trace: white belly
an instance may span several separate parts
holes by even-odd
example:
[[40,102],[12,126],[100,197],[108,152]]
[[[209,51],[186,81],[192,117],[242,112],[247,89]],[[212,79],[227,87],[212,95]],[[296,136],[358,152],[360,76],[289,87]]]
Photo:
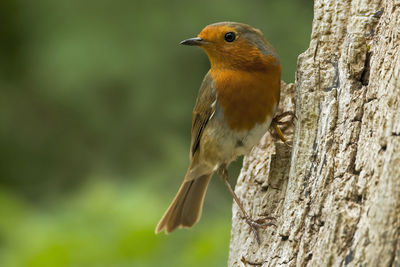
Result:
[[225,121],[222,112],[215,115],[208,123],[203,135],[207,135],[210,137],[205,139],[209,141],[200,145],[203,149],[200,149],[200,153],[204,153],[205,158],[207,158],[210,164],[216,167],[224,163],[227,165],[238,157],[238,156],[248,154],[253,147],[260,141],[261,137],[265,134],[269,127],[272,119],[272,117],[267,117],[264,123],[255,125],[251,130],[243,130],[239,131],[231,129]]

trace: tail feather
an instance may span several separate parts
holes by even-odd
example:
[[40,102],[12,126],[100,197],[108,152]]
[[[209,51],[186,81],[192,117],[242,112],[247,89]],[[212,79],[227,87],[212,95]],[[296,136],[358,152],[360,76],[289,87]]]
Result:
[[174,199],[156,227],[155,233],[158,233],[163,230],[168,234],[177,228],[186,227],[191,227],[200,219],[205,193],[212,174],[208,174],[189,181],[185,180],[180,187],[179,190]]

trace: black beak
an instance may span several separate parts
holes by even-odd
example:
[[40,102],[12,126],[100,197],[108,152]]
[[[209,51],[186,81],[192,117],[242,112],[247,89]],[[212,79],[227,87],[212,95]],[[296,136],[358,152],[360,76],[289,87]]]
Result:
[[205,43],[206,42],[202,41],[204,40],[198,37],[194,37],[196,38],[192,38],[184,40],[181,42],[179,43],[183,45],[195,46],[199,46]]

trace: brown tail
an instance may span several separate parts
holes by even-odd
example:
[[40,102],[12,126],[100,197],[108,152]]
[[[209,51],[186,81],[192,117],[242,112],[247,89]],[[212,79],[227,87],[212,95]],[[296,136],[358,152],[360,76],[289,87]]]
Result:
[[158,233],[164,229],[167,234],[171,232],[177,228],[186,227],[190,228],[200,219],[203,203],[204,198],[207,187],[211,177],[211,174],[207,174],[195,179],[183,182],[179,189],[179,190],[174,199],[165,213],[159,222],[155,230],[155,233]]

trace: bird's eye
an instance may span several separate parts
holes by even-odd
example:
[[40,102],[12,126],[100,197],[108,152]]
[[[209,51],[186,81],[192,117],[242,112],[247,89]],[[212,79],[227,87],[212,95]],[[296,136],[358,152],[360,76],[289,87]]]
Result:
[[235,40],[236,36],[234,32],[227,32],[224,37],[225,41],[228,42],[233,42]]

